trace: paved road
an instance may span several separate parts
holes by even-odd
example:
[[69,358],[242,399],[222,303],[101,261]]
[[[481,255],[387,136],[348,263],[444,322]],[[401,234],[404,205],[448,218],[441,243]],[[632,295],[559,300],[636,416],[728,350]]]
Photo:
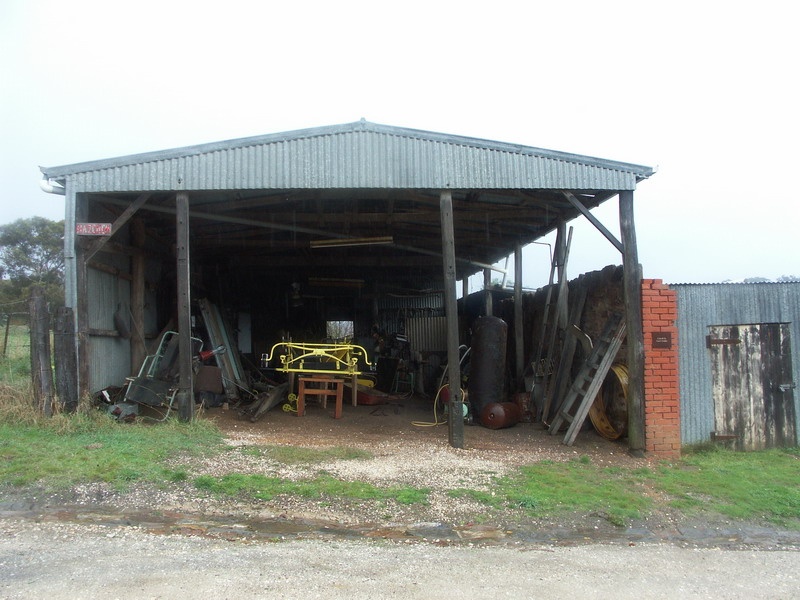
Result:
[[323,539],[254,542],[238,536],[232,539],[207,538],[185,530],[181,535],[158,535],[138,527],[0,519],[0,599],[32,598],[54,600],[82,598],[161,598],[180,599],[317,598],[354,600],[360,598],[634,598],[641,600],[652,598],[795,598],[800,587],[800,551],[684,547],[663,543],[622,543],[564,546],[525,544],[500,546],[440,545],[418,542]]

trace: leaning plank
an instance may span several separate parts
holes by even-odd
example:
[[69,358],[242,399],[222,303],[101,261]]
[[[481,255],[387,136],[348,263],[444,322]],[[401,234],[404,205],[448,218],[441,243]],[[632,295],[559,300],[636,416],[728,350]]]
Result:
[[604,380],[610,369],[622,344],[626,331],[626,321],[622,320],[607,348],[587,389],[584,397],[568,429],[564,439],[564,444],[569,445],[573,444],[577,435],[587,416],[590,408],[602,385]]

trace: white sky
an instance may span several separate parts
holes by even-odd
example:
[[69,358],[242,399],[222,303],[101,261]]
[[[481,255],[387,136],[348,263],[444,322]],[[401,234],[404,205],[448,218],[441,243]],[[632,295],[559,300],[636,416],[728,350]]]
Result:
[[[176,1],[0,0],[0,224],[35,215],[63,219],[63,198],[39,190],[39,168],[227,139],[368,119],[373,122],[523,144],[658,167],[657,174],[640,185],[635,195],[637,237],[645,275],[674,283],[799,275],[797,231],[800,213],[790,178],[798,167],[798,63],[800,44],[791,1],[620,1],[375,1]],[[584,219],[576,220],[568,276],[622,262],[616,250]],[[547,246],[526,248],[525,286],[540,286],[550,273]],[[595,212],[613,232],[618,232],[616,199]]]

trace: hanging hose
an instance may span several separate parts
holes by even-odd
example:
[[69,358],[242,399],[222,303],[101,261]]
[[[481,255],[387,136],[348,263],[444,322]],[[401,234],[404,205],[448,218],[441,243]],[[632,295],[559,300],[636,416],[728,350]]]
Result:
[[[607,408],[612,404],[612,398],[606,398],[606,391],[597,395],[589,411],[589,416],[594,427],[601,436],[609,440],[615,440],[620,438],[625,433],[624,426],[618,429],[613,426],[607,414]],[[628,385],[629,379],[627,366],[623,364],[618,363],[611,366],[611,370],[615,375],[620,386],[627,406]]]
[[[459,366],[461,366],[466,358],[470,354],[471,347],[467,347],[466,345],[460,345],[458,351],[459,349],[459,355],[464,348],[465,350],[464,354],[460,356],[459,362]],[[445,365],[443,372],[440,378],[439,385],[439,392],[445,386],[444,381],[447,375],[449,365]],[[438,398],[438,391],[437,396]]]
[[[448,372],[448,365],[445,365],[439,383],[438,389],[433,403],[434,407],[434,421],[430,423],[426,422],[412,422],[412,425],[422,427],[431,427],[441,425],[447,423],[446,419],[442,421],[438,421],[438,403],[440,395],[443,389],[448,388],[449,391],[449,383],[445,384],[444,382]],[[465,345],[460,345],[458,349],[460,354],[459,363],[460,367],[469,354],[471,349],[471,348]],[[466,398],[465,391],[461,387],[461,398]],[[460,353],[464,350],[463,354]]]
[[[447,388],[449,394],[449,384],[444,384],[439,387],[433,402],[434,410],[434,422],[420,422],[418,421],[412,422],[412,425],[420,427],[433,427],[448,423],[447,419],[439,421],[438,410],[439,400],[442,390]],[[461,389],[462,399],[464,396],[464,390]]]

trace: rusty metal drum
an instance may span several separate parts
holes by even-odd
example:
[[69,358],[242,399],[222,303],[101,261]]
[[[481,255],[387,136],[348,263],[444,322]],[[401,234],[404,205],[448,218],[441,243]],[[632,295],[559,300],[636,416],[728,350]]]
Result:
[[492,429],[500,429],[514,426],[520,421],[521,413],[519,405],[512,402],[504,402],[500,403],[491,403],[486,405],[483,409],[480,415],[480,421],[483,426]]

